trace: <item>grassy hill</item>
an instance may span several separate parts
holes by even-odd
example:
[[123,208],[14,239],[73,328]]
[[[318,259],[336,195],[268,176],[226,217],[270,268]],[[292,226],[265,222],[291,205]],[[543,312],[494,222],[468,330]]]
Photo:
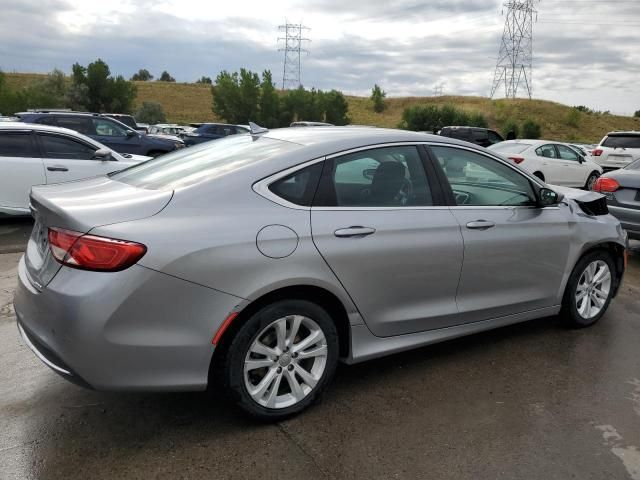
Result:
[[[513,100],[492,100],[487,98],[460,96],[390,98],[386,100],[387,107],[383,113],[374,113],[370,99],[363,97],[347,96],[351,123],[396,128],[401,119],[404,108],[415,105],[441,104],[450,104],[470,112],[479,112],[484,115],[492,128],[502,131],[502,127],[506,121],[513,120],[519,123],[528,118],[538,122],[542,127],[542,134],[544,138],[559,140],[594,143],[599,142],[606,133],[613,130],[640,130],[640,118],[625,117],[612,115],[580,113],[572,116],[572,107],[548,101],[519,99]],[[179,123],[210,121],[218,120],[211,110],[212,102],[211,88],[207,85],[189,83],[135,82],[137,89],[136,108],[144,101],[154,101],[163,105],[168,121]],[[6,73],[7,86],[21,88],[42,75],[36,74]]]

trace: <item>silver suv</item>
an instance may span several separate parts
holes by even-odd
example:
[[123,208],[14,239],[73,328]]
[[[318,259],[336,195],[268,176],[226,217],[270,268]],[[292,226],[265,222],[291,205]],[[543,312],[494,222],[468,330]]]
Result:
[[594,161],[603,167],[605,171],[622,168],[634,161],[640,158],[640,131],[630,131],[628,132],[612,132],[606,135],[595,150],[592,153]]

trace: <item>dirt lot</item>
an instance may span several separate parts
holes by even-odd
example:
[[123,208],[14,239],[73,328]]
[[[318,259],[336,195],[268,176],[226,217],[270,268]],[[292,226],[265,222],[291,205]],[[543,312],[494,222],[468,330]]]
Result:
[[[593,328],[576,332],[561,328],[555,318],[543,319],[354,366],[339,366],[336,381],[321,404],[299,417],[274,425],[254,423],[214,394],[118,394],[89,391],[68,383],[44,366],[18,339],[11,303],[19,253],[0,254],[0,479],[203,478],[254,478],[479,479],[640,479],[640,246],[636,242],[624,286],[603,320]],[[22,242],[28,223],[9,233],[0,229],[0,242]]]

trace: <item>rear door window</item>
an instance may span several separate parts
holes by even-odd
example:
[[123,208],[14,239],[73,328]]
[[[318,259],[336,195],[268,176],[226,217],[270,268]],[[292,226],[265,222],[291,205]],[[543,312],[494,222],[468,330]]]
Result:
[[640,148],[640,135],[611,135],[606,138],[602,144],[602,146],[606,147],[615,148]]
[[39,156],[34,154],[34,151],[32,147],[31,135],[27,132],[0,132],[0,156],[5,157],[24,157],[26,158]]
[[86,135],[95,135],[95,130],[92,125],[91,118],[87,117],[78,116],[74,117],[70,116],[69,117],[61,116],[57,118],[57,126],[70,129]]
[[302,169],[287,176],[275,182],[269,186],[269,190],[276,195],[287,201],[300,206],[311,206],[323,166],[322,161]]
[[557,153],[555,149],[554,145],[546,145],[539,147],[536,151],[537,155],[542,157],[549,158],[557,158]]

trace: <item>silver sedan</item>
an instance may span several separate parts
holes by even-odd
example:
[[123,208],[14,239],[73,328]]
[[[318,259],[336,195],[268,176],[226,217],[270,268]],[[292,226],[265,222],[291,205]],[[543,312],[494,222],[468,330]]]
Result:
[[20,267],[15,306],[20,334],[42,361],[69,380],[100,390],[203,390],[209,387],[226,391],[248,414],[277,420],[305,409],[328,387],[339,360],[353,363],[501,326],[561,313],[567,324],[578,328],[592,325],[602,317],[620,285],[625,266],[626,236],[599,193],[551,187],[484,149],[449,138],[395,130],[337,127],[265,131],[252,126],[252,132],[182,150],[108,176],[55,186],[34,187],[30,198],[36,224]]

